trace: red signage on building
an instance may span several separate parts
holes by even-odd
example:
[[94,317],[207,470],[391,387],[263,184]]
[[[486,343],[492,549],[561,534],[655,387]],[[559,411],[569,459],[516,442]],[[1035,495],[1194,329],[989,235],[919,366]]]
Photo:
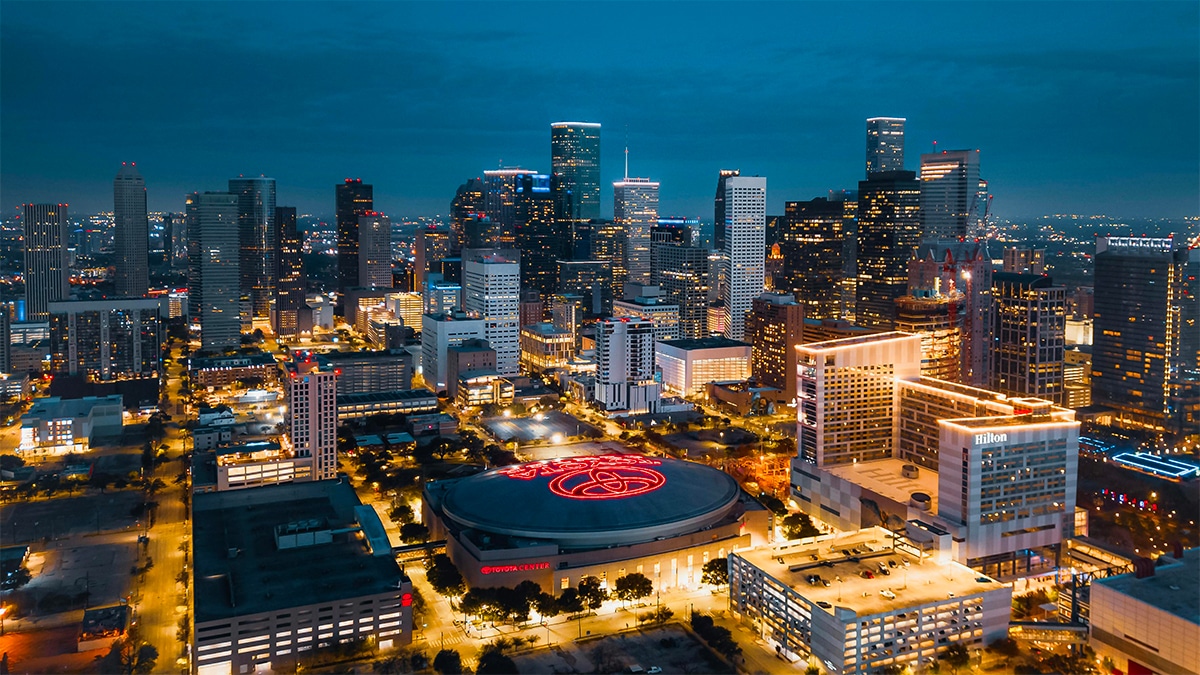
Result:
[[515,565],[485,566],[480,568],[480,572],[485,575],[500,573],[543,570],[551,568],[550,562],[540,562],[536,563],[530,563]]
[[609,499],[630,497],[654,491],[663,486],[667,480],[664,475],[651,467],[662,465],[661,461],[637,455],[604,455],[596,456],[555,459],[543,462],[533,462],[500,470],[499,473],[514,479],[529,480],[539,477],[551,477],[548,487],[557,496],[572,499]]

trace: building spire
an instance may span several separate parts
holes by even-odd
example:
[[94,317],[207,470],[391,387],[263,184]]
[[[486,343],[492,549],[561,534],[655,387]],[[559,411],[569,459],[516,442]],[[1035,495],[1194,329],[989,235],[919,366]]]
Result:
[[627,182],[629,176],[628,167],[629,151],[627,145],[625,148],[625,165],[624,178]]

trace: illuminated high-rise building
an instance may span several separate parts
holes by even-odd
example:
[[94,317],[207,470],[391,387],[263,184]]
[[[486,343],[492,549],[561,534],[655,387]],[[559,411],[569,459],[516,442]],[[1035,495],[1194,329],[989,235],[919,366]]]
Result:
[[149,289],[148,269],[148,246],[149,228],[147,214],[147,197],[144,179],[137,170],[134,163],[123,163],[113,181],[114,199],[114,243],[117,256],[115,268],[115,291],[118,297],[143,297]]
[[[922,242],[917,254],[908,263],[908,297],[934,300],[945,297],[947,304],[920,302],[898,309],[897,330],[920,332],[918,325],[939,333],[946,338],[953,337],[951,324],[958,326],[961,333],[957,376],[951,376],[952,371],[941,369],[936,377],[978,387],[990,386],[994,326],[992,311],[992,267],[983,244],[973,241],[945,240],[928,240]],[[935,338],[927,335],[924,347],[937,345]],[[952,342],[942,342],[943,347],[951,348]],[[935,368],[931,362],[927,367]]]
[[726,231],[724,257],[727,278],[722,290],[721,299],[724,303],[725,321],[724,337],[734,340],[742,340],[745,333],[746,314],[751,308],[753,299],[763,292],[765,277],[765,229],[766,177],[731,176],[726,181],[725,217]]
[[1192,377],[1186,371],[1200,369],[1200,281],[1200,249],[1188,248],[1186,240],[1179,238],[1105,237],[1097,239],[1095,271],[1094,317],[1094,340],[1092,354],[1092,402],[1114,411],[1119,426],[1177,433],[1184,432],[1180,422],[1184,417],[1171,396],[1171,387]]
[[557,221],[554,216],[553,196],[551,190],[551,177],[543,174],[529,174],[519,177],[515,198],[515,230],[516,246],[521,249],[521,274],[523,287],[535,290],[544,297],[553,294],[557,288],[558,261],[570,258],[568,224]]
[[600,218],[600,124],[587,122],[556,122],[551,125],[551,158],[552,174],[560,178],[555,186],[558,192],[556,202],[561,210],[555,217],[575,221],[584,221]]
[[358,233],[359,217],[373,210],[373,186],[363,183],[361,178],[352,179],[346,178],[344,182],[335,186],[338,263],[338,291],[344,295],[347,289],[359,286],[359,242]]
[[752,308],[746,319],[746,340],[751,346],[751,369],[758,386],[771,387],[782,390],[788,403],[796,397],[796,365],[797,347],[801,344],[804,321],[804,307],[796,302],[791,293],[764,293],[753,300]]
[[679,306],[679,328],[681,338],[699,339],[709,335],[707,321],[708,298],[711,281],[709,257],[711,251],[692,245],[689,227],[668,227],[658,226],[652,234],[651,255],[651,284],[659,287],[665,300]]
[[392,224],[390,218],[379,212],[369,211],[359,216],[358,225],[359,251],[358,256],[358,286],[364,288],[392,288],[393,284],[391,261],[391,236]]
[[466,243],[466,235],[465,226],[469,220],[477,218],[477,214],[483,208],[485,187],[481,178],[473,178],[459,186],[450,206],[450,224],[452,235],[451,250],[453,254],[457,254]]
[[726,182],[729,178],[740,176],[740,170],[736,169],[731,170],[721,169],[719,174],[714,201],[714,231],[713,248],[719,252],[724,251],[726,235]]
[[239,224],[241,293],[250,297],[254,319],[270,319],[275,298],[278,245],[275,218],[276,196],[276,183],[274,179],[265,177],[253,178],[239,177],[229,180],[229,192],[238,196],[238,214]]
[[798,302],[804,306],[804,317],[815,319],[835,319],[841,316],[841,285],[843,270],[843,243],[846,214],[843,202],[818,198],[808,201],[786,202],[784,223],[781,229],[779,245],[783,260],[782,284],[777,282],[775,290],[793,292]]
[[867,119],[866,172],[868,179],[872,174],[904,170],[904,138],[905,118],[876,117]]
[[920,241],[919,199],[920,188],[914,172],[906,171],[869,173],[867,180],[859,182],[857,267],[858,273],[856,314],[856,323],[864,327],[881,330],[891,330],[895,313],[895,299],[906,294],[908,281],[908,263]]
[[321,368],[311,358],[286,364],[289,376],[286,384],[290,439],[296,458],[307,458],[311,459],[313,480],[324,480],[337,478],[336,438],[337,416],[337,375],[331,368]]
[[208,351],[240,346],[241,326],[239,302],[239,196],[228,192],[205,192],[194,195],[195,225],[189,228],[188,313],[189,321],[200,330],[202,347]]
[[487,217],[487,227],[468,229],[464,247],[473,248],[510,247],[514,245],[518,216],[518,196],[525,176],[537,175],[536,171],[519,168],[505,168],[484,171],[484,198],[481,213]]
[[499,251],[478,250],[469,255],[464,250],[463,271],[463,309],[469,313],[475,313],[483,319],[485,338],[496,352],[497,371],[504,376],[519,374],[519,341],[520,279],[521,279],[519,258],[505,256]]
[[437,225],[417,227],[415,238],[414,251],[414,283],[419,288],[425,283],[432,267],[438,261],[451,257],[454,244],[454,232]]
[[303,268],[303,238],[298,229],[296,207],[276,206],[275,222],[279,247],[277,263],[275,312],[275,331],[280,336],[294,336],[300,332],[300,315],[305,307],[305,278]]
[[594,219],[588,222],[590,245],[590,260],[604,262],[610,269],[611,297],[622,297],[624,284],[628,278],[628,272],[626,267],[628,238],[625,225],[622,221]]
[[981,206],[979,202],[979,150],[957,150],[921,155],[920,180],[920,213],[924,238],[941,239],[961,239],[976,236]]
[[659,183],[645,178],[627,178],[613,183],[614,197],[614,220],[623,224],[626,232],[625,261],[628,282],[650,284],[651,268],[651,229],[657,225],[658,217]]
[[596,326],[596,402],[606,411],[625,411],[629,414],[653,413],[657,411],[661,396],[661,385],[655,378],[655,347],[654,324],[649,319],[628,318],[618,319],[601,319]]
[[992,389],[1013,396],[1031,396],[1061,404],[1064,399],[1064,360],[1066,317],[1066,288],[1054,285],[1049,276],[1000,272],[992,275],[992,292],[995,324],[992,370]]
[[24,248],[25,320],[29,322],[43,322],[49,319],[48,302],[66,300],[69,296],[68,227],[68,204],[25,204],[23,212]]
[[1046,269],[1044,248],[1021,247],[1004,247],[1003,256],[1003,271],[1008,273],[1042,275]]

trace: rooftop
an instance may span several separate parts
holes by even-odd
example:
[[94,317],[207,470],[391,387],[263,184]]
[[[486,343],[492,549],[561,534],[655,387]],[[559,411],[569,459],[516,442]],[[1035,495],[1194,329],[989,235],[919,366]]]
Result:
[[395,401],[432,399],[436,400],[436,395],[428,389],[419,388],[408,390],[397,390],[378,392],[372,392],[338,395],[337,400],[338,406],[343,406],[370,403],[377,403]]
[[875,333],[868,335],[856,336],[800,345],[796,348],[808,351],[816,351],[829,350],[872,343],[896,340],[918,338],[915,334],[893,331],[891,332]]
[[338,351],[331,351],[315,355],[319,364],[322,360],[338,362],[368,360],[381,360],[407,357],[408,353],[404,350],[400,349],[380,350]]
[[903,504],[907,503],[914,492],[924,493],[931,498],[930,513],[937,514],[938,472],[919,466],[917,478],[907,478],[902,475],[902,467],[913,463],[895,458],[887,458],[878,460],[823,467],[826,472],[864,487],[882,496]]
[[242,354],[230,356],[204,357],[192,357],[189,361],[189,369],[196,370],[256,366],[276,366],[276,360],[274,355],[270,353],[257,353],[255,354]]
[[[939,562],[931,558],[920,559],[904,551],[894,550],[890,533],[881,528],[868,528],[816,543],[783,549],[766,545],[736,554],[814,603],[828,603],[823,611],[847,610],[859,617],[890,612],[943,600],[953,596],[961,597],[1004,588],[1004,584],[956,562]],[[830,582],[830,586],[809,584],[805,578],[813,573]],[[886,589],[896,596],[894,600],[880,594]],[[881,573],[879,566],[882,561],[889,574]],[[873,573],[874,578],[863,578],[863,572]]]
[[75,417],[88,415],[94,406],[102,406],[115,405],[119,407],[123,405],[123,397],[119,394],[98,397],[93,396],[71,399],[64,399],[58,396],[35,399],[30,409],[22,418],[27,421],[52,417]]
[[722,337],[710,337],[706,338],[698,338],[682,339],[662,341],[661,343],[677,349],[686,350],[713,349],[719,348],[738,347],[750,347],[749,343],[729,339]]
[[521,327],[522,332],[534,333],[549,337],[554,336],[554,337],[571,336],[571,332],[557,327],[554,324],[547,322],[532,324]]
[[1158,558],[1160,563],[1165,560],[1166,564],[1156,567],[1154,576],[1139,579],[1132,573],[1094,580],[1093,584],[1101,585],[1195,624],[1200,624],[1200,605],[1197,601],[1200,596],[1200,547],[1185,550],[1182,560],[1169,557]]
[[[194,573],[197,623],[361,596],[385,592],[395,587],[405,576],[391,555],[372,556],[365,537],[357,530],[361,526],[354,510],[361,505],[351,486],[340,479],[195,495],[193,505]],[[312,519],[322,520],[335,532],[330,543],[279,550],[275,540],[275,526]]]

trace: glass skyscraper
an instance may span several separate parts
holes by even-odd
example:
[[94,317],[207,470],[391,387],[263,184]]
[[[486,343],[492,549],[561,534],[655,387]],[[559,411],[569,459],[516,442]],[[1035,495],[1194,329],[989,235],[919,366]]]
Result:
[[868,177],[875,173],[904,170],[904,136],[905,118],[876,117],[867,119],[866,172]]
[[859,183],[856,323],[861,326],[881,330],[891,330],[895,315],[894,300],[907,294],[908,264],[920,241],[919,200],[919,184],[913,171],[892,171],[872,174]]
[[921,155],[920,180],[920,202],[923,239],[961,239],[974,235],[982,215],[979,185],[979,150],[957,150]]
[[24,229],[24,256],[26,311],[25,321],[40,322],[49,320],[48,303],[65,299],[69,296],[68,233],[68,204],[25,204],[23,217]]
[[373,210],[373,185],[363,183],[361,178],[352,179],[346,178],[344,182],[335,186],[338,263],[338,290],[344,296],[347,289],[359,286],[359,240],[358,233],[359,217]]
[[115,268],[115,284],[117,297],[142,297],[147,293],[149,285],[148,274],[148,235],[147,198],[144,180],[133,163],[124,163],[114,179],[114,235],[117,258]]
[[600,124],[587,122],[556,122],[551,125],[551,156],[552,174],[560,178],[556,183],[556,202],[558,210],[556,218],[583,221],[600,218]]
[[267,177],[249,178],[240,176],[229,180],[229,192],[238,197],[238,224],[240,247],[240,285],[241,293],[250,297],[253,319],[269,319],[275,297],[278,245],[275,221],[276,195],[276,181]]

